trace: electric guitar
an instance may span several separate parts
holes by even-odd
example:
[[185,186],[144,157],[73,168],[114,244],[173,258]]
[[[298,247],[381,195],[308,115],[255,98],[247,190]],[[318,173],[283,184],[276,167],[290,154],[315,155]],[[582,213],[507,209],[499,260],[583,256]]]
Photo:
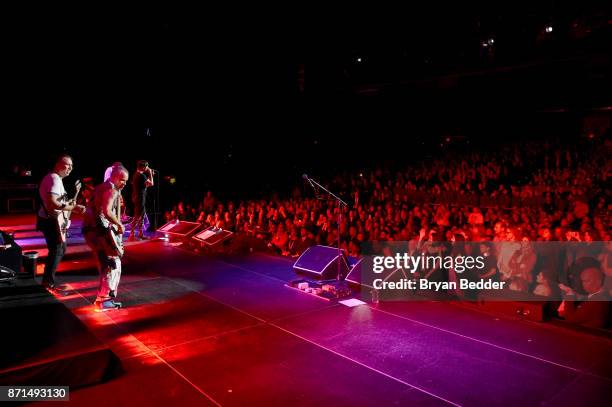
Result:
[[107,238],[110,245],[115,252],[119,257],[122,257],[124,253],[123,238],[123,234],[119,233],[117,225],[111,224],[107,229]]
[[[110,223],[108,219],[103,215],[99,215],[99,220],[100,224],[104,230],[106,239],[110,247],[114,251],[114,255],[122,257],[124,253],[123,239],[123,235],[119,231],[117,225]],[[122,197],[120,194],[118,198],[119,202],[117,208],[117,219],[120,219]]]
[[[67,232],[69,228],[71,223],[70,219],[72,211],[61,210],[57,217],[55,218],[57,223],[57,228],[60,239],[65,244],[67,236]],[[69,201],[64,200],[65,203],[71,202],[75,202],[80,192],[82,184],[80,180],[76,180],[75,185],[76,191],[74,197]]]

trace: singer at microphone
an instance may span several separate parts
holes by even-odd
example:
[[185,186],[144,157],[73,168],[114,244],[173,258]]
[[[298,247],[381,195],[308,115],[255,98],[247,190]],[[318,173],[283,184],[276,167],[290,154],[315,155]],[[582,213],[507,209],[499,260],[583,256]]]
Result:
[[140,160],[137,164],[137,169],[132,178],[132,201],[134,209],[134,216],[131,225],[130,235],[128,240],[132,241],[136,240],[136,231],[139,240],[144,239],[143,227],[144,219],[146,212],[146,195],[148,187],[153,186],[154,185],[153,174],[154,169],[150,168],[147,160]]

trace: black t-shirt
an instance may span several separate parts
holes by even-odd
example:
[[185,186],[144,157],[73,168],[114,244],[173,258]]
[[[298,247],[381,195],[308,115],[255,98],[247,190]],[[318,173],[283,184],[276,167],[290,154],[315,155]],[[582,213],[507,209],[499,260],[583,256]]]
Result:
[[146,182],[148,178],[145,174],[140,172],[136,171],[132,179],[132,199],[135,201],[140,200],[144,200],[146,193],[147,185],[146,187]]

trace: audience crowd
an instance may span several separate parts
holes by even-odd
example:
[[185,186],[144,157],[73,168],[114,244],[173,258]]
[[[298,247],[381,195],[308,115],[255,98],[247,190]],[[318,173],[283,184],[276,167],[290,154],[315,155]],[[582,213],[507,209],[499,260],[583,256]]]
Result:
[[[537,296],[575,298],[612,298],[612,256],[609,178],[612,172],[609,143],[562,147],[552,142],[532,142],[504,146],[493,152],[448,152],[438,158],[410,163],[399,172],[381,168],[357,173],[344,173],[321,182],[331,190],[342,192],[349,205],[341,210],[337,201],[321,191],[303,192],[297,187],[289,199],[259,199],[237,202],[220,200],[209,190],[200,202],[179,202],[165,214],[166,220],[194,221],[233,231],[237,236],[259,241],[263,247],[285,256],[297,256],[311,245],[339,246],[351,258],[359,258],[365,242],[410,241],[410,251],[421,250],[436,241],[440,251],[451,255],[487,253],[487,269],[473,278],[490,277],[506,281],[510,289]],[[583,264],[568,255],[556,264],[541,261],[545,256],[540,242],[582,242],[578,247],[587,247],[592,260]],[[559,311],[569,319],[581,313],[581,307],[562,306]],[[446,279],[453,270],[442,270]]]

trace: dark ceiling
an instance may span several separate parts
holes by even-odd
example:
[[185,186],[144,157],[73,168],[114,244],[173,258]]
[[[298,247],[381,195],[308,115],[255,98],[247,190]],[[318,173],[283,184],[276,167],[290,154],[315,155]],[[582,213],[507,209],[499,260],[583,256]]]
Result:
[[[4,118],[1,131],[17,143],[11,154],[28,158],[34,139],[42,139],[39,155],[45,156],[60,150],[76,151],[101,163],[141,153],[158,160],[170,151],[189,151],[187,162],[205,155],[211,167],[240,165],[231,152],[240,150],[245,157],[257,151],[252,161],[269,161],[275,148],[284,151],[283,162],[296,166],[292,156],[297,151],[319,154],[322,144],[312,144],[329,137],[335,139],[328,149],[346,148],[356,131],[371,136],[406,134],[426,139],[441,132],[472,135],[498,126],[505,136],[535,123],[543,128],[578,131],[579,116],[592,109],[612,106],[611,71],[612,17],[606,2],[515,1],[499,2],[475,1],[447,5],[437,1],[394,8],[375,7],[312,8],[306,3],[296,9],[265,9],[262,5],[246,6],[231,5],[232,10],[219,10],[206,6],[197,10],[156,9],[138,10],[57,10],[47,14],[41,10],[6,16],[3,80]],[[117,140],[119,154],[84,153],[93,145],[109,139]],[[534,119],[534,113],[562,111],[575,116],[556,119]],[[355,155],[364,142],[360,142],[345,154]],[[144,135],[148,127],[153,137]]]

